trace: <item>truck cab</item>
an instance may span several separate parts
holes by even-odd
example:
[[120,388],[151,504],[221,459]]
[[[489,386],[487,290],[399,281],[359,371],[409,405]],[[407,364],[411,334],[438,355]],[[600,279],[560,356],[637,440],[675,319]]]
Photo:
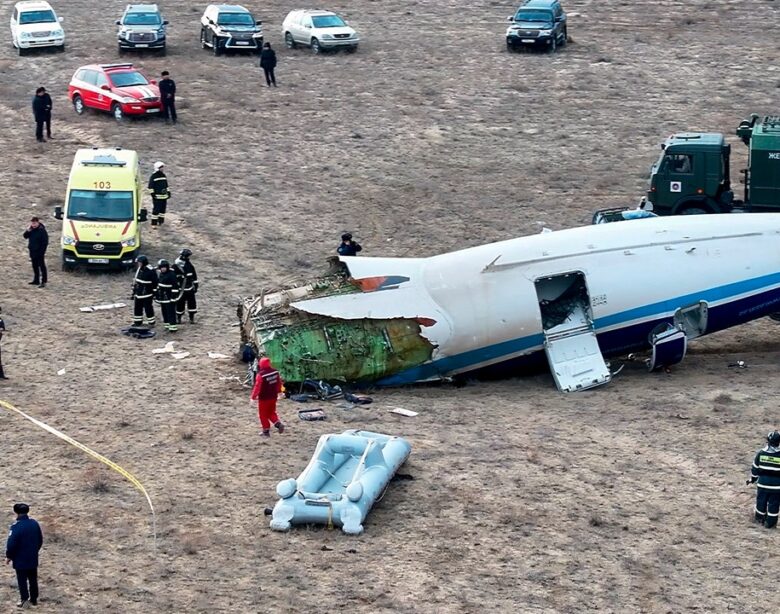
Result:
[[662,146],[662,153],[651,169],[647,199],[652,205],[653,212],[663,215],[674,214],[696,214],[730,212],[734,204],[734,196],[731,190],[729,171],[730,146],[721,133],[679,133],[669,137]]
[[147,211],[141,207],[142,191],[137,153],[131,150],[94,148],[77,150],[69,177],[64,207],[55,207],[55,218],[63,220],[61,241],[63,269],[71,269],[77,266],[124,269],[132,267],[141,243],[140,223],[147,220]]

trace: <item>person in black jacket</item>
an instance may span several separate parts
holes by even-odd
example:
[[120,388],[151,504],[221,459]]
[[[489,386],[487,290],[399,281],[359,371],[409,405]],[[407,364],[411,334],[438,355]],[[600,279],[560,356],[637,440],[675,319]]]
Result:
[[162,109],[166,123],[170,121],[174,124],[178,121],[175,106],[175,101],[176,85],[174,80],[169,75],[167,70],[161,73],[161,79],[159,83],[159,87],[161,95]]
[[270,43],[266,42],[260,56],[260,67],[263,69],[266,81],[268,86],[276,87],[276,84],[274,72],[277,62],[275,51],[271,47]]
[[337,249],[337,253],[342,256],[356,256],[358,252],[362,251],[362,246],[353,240],[351,233],[344,233],[341,237],[342,242]]
[[43,135],[43,127],[46,126],[47,137],[51,139],[51,120],[52,100],[50,96],[46,91],[44,87],[38,87],[32,102],[32,108],[36,123],[36,138],[38,142],[45,142]]
[[165,328],[170,332],[177,332],[178,326],[176,312],[176,303],[179,298],[179,283],[175,272],[171,269],[170,264],[167,260],[161,259],[158,263],[159,274],[157,288],[157,301],[160,305]]
[[165,165],[162,161],[157,161],[154,165],[154,172],[150,177],[148,186],[153,202],[153,208],[151,218],[151,224],[153,228],[164,224],[167,205],[170,196],[170,192],[167,177],[164,171]]
[[39,562],[39,552],[43,544],[43,536],[39,523],[33,519],[29,518],[29,505],[22,503],[18,503],[13,506],[13,510],[17,517],[16,521],[10,526],[6,547],[6,563],[13,563],[13,567],[16,572],[20,598],[17,607],[24,608],[29,600],[30,605],[37,605],[39,593],[37,579],[37,570]]
[[179,257],[175,262],[174,270],[176,270],[179,279],[181,291],[176,309],[177,313],[177,321],[181,323],[185,310],[185,305],[188,312],[190,323],[194,323],[197,310],[196,294],[198,290],[198,279],[196,270],[190,259],[192,252],[189,248],[185,248],[180,253]]
[[145,313],[147,321],[147,325],[151,327],[155,325],[156,321],[153,303],[154,295],[157,289],[158,279],[156,272],[149,265],[148,258],[144,255],[140,255],[136,258],[137,270],[134,278],[133,289],[134,309],[133,326],[142,326]]
[[756,453],[752,466],[750,483],[758,482],[755,510],[755,520],[760,524],[765,524],[766,528],[774,528],[777,524],[780,511],[780,432],[774,431],[767,434],[767,445]]
[[33,279],[28,285],[37,285],[41,288],[45,288],[47,281],[47,270],[45,262],[45,253],[48,247],[49,239],[45,226],[41,223],[37,217],[32,217],[30,224],[27,229],[23,234],[23,238],[28,239],[28,247],[34,275]]

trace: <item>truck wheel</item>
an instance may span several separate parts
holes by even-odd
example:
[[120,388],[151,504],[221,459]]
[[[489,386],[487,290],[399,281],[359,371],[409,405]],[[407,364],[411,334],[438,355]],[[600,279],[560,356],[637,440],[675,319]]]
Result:
[[85,107],[82,99],[80,95],[75,95],[72,100],[72,103],[75,111],[78,115],[82,115],[85,111]]
[[682,215],[699,215],[708,214],[711,212],[703,207],[697,206],[690,206],[683,209],[679,212]]
[[73,271],[75,267],[74,266],[73,264],[66,262],[65,257],[65,253],[63,250],[62,257],[62,271]]
[[286,32],[285,35],[285,43],[286,47],[290,49],[294,49],[296,48],[296,44],[290,32]]

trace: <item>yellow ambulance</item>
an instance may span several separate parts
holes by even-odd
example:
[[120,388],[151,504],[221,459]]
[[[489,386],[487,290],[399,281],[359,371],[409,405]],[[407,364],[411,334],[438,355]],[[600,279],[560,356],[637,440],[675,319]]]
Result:
[[69,177],[64,207],[55,207],[55,218],[63,220],[61,241],[63,269],[71,269],[79,265],[94,267],[127,268],[132,267],[141,244],[140,222],[147,221],[147,211],[141,207],[143,191],[139,171],[138,155],[135,151],[122,149],[95,148],[77,150]]

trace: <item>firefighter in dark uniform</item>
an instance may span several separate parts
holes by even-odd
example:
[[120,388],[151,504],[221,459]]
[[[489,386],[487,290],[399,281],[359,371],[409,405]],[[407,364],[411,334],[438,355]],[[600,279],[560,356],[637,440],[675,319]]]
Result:
[[177,320],[181,323],[186,307],[189,317],[190,323],[194,323],[197,310],[196,294],[198,290],[198,279],[196,270],[190,259],[192,252],[189,248],[185,248],[181,252],[175,264],[179,271],[181,292],[179,300],[177,304]]
[[[1,344],[4,332],[6,330],[4,322],[0,315],[0,379],[9,379],[5,376],[2,364],[2,359]],[[0,314],[2,313],[2,309],[0,307]]]
[[178,329],[176,313],[176,303],[179,298],[179,284],[176,273],[172,269],[169,262],[163,259],[158,262],[159,274],[157,288],[157,301],[160,305],[165,328],[170,332],[176,332]]
[[341,243],[337,249],[337,253],[342,256],[355,256],[362,250],[362,246],[353,240],[352,234],[347,232],[341,235]]
[[767,434],[767,445],[757,453],[752,465],[750,483],[757,482],[757,495],[755,509],[755,520],[760,524],[765,524],[766,528],[774,528],[777,524],[780,511],[780,432],[774,431]]
[[134,309],[133,326],[142,326],[145,313],[148,326],[154,326],[156,322],[153,301],[158,282],[157,274],[153,268],[149,267],[148,259],[145,255],[140,255],[136,258],[137,270],[134,278],[133,287]]
[[163,162],[157,161],[154,165],[154,171],[149,180],[148,186],[153,202],[153,208],[151,218],[151,225],[155,227],[164,223],[168,199],[170,198],[170,192],[167,177],[163,170],[165,166]]

